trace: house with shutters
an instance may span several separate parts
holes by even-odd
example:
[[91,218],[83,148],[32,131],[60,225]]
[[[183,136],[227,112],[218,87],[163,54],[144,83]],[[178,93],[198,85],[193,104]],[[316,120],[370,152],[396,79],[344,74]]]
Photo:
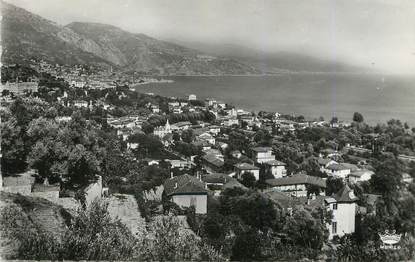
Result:
[[199,179],[193,176],[187,174],[183,174],[185,175],[176,176],[166,180],[163,185],[164,189],[164,195],[169,199],[176,204],[181,207],[189,207],[194,206],[196,214],[207,214],[207,201],[208,191],[205,187],[205,184]]
[[285,177],[287,174],[287,172],[285,168],[286,164],[283,162],[276,160],[272,160],[264,163],[266,167],[268,171],[269,170],[274,177],[274,178],[278,178]]
[[329,232],[329,239],[333,239],[334,236],[342,237],[343,235],[348,234],[355,232],[355,218],[357,210],[357,204],[358,198],[354,194],[353,190],[346,184],[343,188],[334,195],[330,197],[325,197],[325,203],[327,210],[332,211],[333,217],[331,223],[327,225]]

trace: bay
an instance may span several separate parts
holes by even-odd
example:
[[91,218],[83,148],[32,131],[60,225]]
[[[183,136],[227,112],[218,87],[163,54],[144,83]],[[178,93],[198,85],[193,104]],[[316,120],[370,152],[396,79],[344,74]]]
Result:
[[274,111],[286,114],[303,115],[307,118],[317,118],[322,116],[329,121],[333,116],[337,116],[340,120],[351,121],[354,112],[362,113],[367,123],[374,124],[387,121],[392,118],[396,118],[415,127],[415,78],[391,76],[347,74],[285,74],[287,75],[263,76],[185,76],[163,77],[163,79],[172,79],[174,83],[154,83],[143,85],[139,85],[135,87],[138,92],[153,93],[165,96],[186,97],[190,94],[196,94],[198,99],[212,98],[252,111],[258,112],[262,110],[269,111]]

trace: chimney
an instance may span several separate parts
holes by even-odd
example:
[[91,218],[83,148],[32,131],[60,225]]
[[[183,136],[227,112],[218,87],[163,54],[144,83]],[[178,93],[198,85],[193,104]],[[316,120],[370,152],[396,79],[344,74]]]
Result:
[[171,172],[171,178],[173,178],[173,172]]

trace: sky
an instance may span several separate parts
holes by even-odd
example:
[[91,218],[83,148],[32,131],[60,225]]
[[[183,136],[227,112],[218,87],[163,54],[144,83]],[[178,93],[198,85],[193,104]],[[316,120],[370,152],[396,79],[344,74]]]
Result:
[[391,73],[406,74],[415,74],[415,0],[196,0],[5,0],[11,3],[63,25],[74,21],[106,23],[120,27],[125,30],[136,33],[143,33],[159,39],[176,39],[181,41],[202,42],[218,44],[235,44],[269,52],[286,51],[304,53],[324,59],[337,60],[355,65]]

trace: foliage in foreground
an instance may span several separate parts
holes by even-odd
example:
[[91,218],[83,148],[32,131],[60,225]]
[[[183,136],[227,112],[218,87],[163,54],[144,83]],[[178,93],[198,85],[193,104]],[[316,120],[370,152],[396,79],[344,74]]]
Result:
[[202,261],[224,261],[222,256],[210,246],[204,243],[190,229],[184,229],[183,225],[177,217],[171,216],[162,216],[152,222],[142,238],[136,238],[131,233],[119,220],[114,220],[110,217],[105,203],[93,202],[87,210],[79,210],[70,223],[67,229],[61,234],[52,234],[33,222],[18,205],[10,205],[3,208],[0,217],[0,229],[2,240],[2,247],[7,245],[16,251],[7,254],[7,259],[61,260],[133,260],[156,261],[181,261],[185,260]]

